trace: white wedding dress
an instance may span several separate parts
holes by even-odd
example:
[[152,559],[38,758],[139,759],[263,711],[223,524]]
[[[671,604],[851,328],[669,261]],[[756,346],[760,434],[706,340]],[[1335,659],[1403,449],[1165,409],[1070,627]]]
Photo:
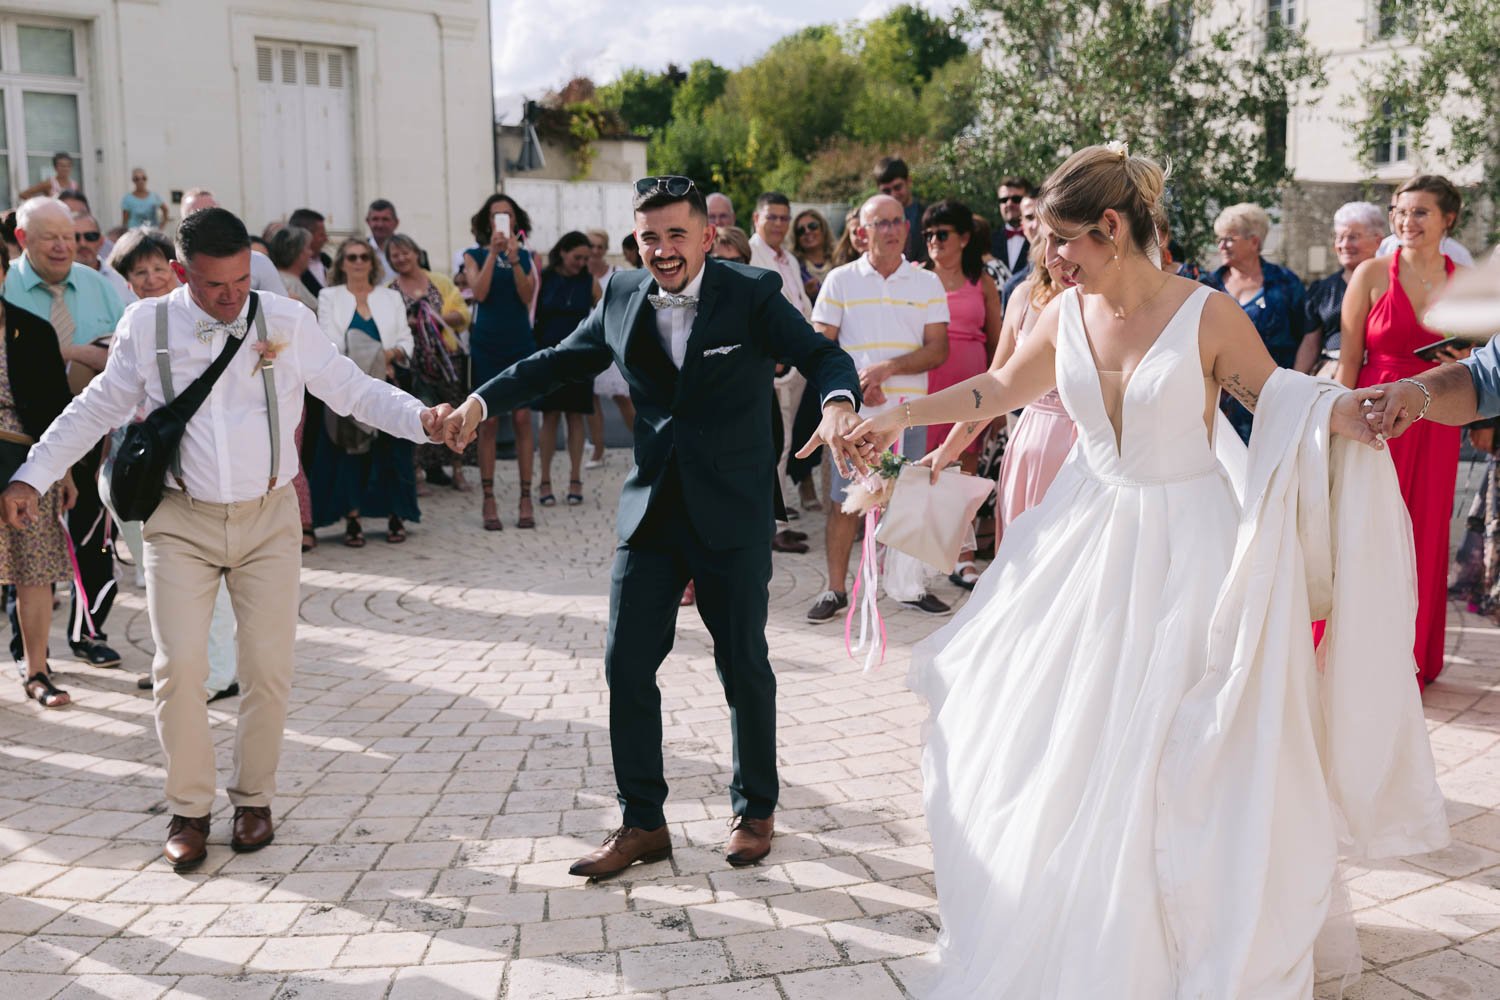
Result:
[[[1214,758],[1216,747],[1176,717],[1191,691],[1209,672],[1209,638],[1222,588],[1235,563],[1241,508],[1229,475],[1215,453],[1205,421],[1218,390],[1202,376],[1198,331],[1208,288],[1190,294],[1123,386],[1113,423],[1074,289],[1062,296],[1056,357],[1058,391],[1078,427],[1078,441],[1044,499],[1008,527],[995,560],[958,616],[915,650],[911,683],[932,705],[923,770],[942,926],[935,980],[918,994],[948,1000],[1298,1000],[1313,994],[1313,940],[1339,907],[1337,808],[1331,808],[1311,735],[1311,721],[1288,722],[1284,741],[1299,753],[1290,776],[1265,800],[1248,786],[1243,802],[1275,816],[1263,843],[1242,851],[1227,824],[1259,833],[1259,817],[1226,816],[1209,793],[1185,802],[1162,777],[1173,753],[1191,763]],[[1204,868],[1232,891],[1221,898],[1198,877]],[[1274,743],[1284,737],[1262,717],[1250,724]],[[1302,663],[1313,674],[1310,630]],[[1217,878],[1215,866],[1246,869]]]

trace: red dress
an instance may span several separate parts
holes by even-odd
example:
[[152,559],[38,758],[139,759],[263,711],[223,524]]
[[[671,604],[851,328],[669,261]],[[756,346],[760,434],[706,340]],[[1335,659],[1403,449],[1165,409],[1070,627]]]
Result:
[[[1443,669],[1447,604],[1447,571],[1461,429],[1423,420],[1387,444],[1412,522],[1417,573],[1418,603],[1414,652],[1420,684],[1425,688]],[[1365,328],[1366,359],[1357,379],[1360,388],[1410,377],[1437,366],[1415,356],[1412,351],[1443,338],[1420,324],[1399,279],[1400,251],[1391,257],[1389,289],[1370,309]],[[1446,274],[1453,274],[1454,264],[1444,256]]]

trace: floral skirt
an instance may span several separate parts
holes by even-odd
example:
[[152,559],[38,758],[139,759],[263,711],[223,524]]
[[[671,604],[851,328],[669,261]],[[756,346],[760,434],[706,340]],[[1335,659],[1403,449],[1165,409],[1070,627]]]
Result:
[[59,517],[61,509],[61,486],[55,484],[41,497],[37,519],[28,527],[18,530],[0,526],[0,583],[25,586],[44,585],[70,581],[73,575],[67,552],[67,539]]

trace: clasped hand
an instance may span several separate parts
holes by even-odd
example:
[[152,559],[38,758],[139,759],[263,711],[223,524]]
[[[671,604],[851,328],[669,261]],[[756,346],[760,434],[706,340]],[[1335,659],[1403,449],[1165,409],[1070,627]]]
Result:
[[820,423],[813,435],[796,453],[797,458],[808,458],[819,446],[826,446],[840,475],[847,479],[855,473],[866,474],[875,453],[855,439],[853,432],[861,425],[852,405],[841,400],[834,400],[824,405]]
[[[40,495],[36,489],[25,482],[14,481],[0,495],[0,516],[6,526],[15,530],[23,530],[35,523],[40,515]],[[71,510],[77,502],[78,492],[70,471],[61,481],[61,508],[64,513]]]

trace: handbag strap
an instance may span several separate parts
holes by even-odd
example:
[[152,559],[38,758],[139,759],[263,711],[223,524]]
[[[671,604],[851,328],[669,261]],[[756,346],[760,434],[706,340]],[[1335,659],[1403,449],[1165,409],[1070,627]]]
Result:
[[[267,491],[274,489],[279,472],[280,452],[280,433],[278,400],[275,387],[274,360],[269,358],[263,361],[260,367],[265,391],[270,442],[270,470]],[[258,342],[265,343],[269,339],[263,312],[255,311],[254,322]]]

